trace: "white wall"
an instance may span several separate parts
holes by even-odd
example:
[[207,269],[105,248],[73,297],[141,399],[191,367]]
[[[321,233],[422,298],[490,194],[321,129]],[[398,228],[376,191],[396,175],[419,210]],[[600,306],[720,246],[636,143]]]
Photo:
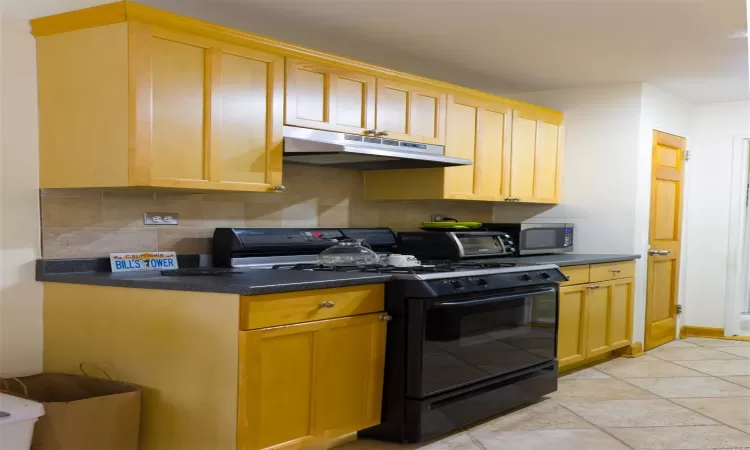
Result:
[[[638,83],[516,94],[511,97],[560,110],[565,113],[566,135],[562,204],[545,211],[538,210],[519,218],[544,222],[573,222],[576,226],[575,251],[581,253],[624,253],[642,255],[636,262],[633,340],[643,342],[645,322],[647,251],[649,226],[652,135],[654,129],[690,138],[692,105],[676,97],[647,84]],[[500,203],[495,208],[495,218],[502,217],[508,207]]]
[[42,345],[41,286],[34,281],[34,261],[40,254],[39,239],[38,173],[37,128],[34,41],[28,33],[28,22],[11,14],[1,13],[0,18],[0,132],[0,187],[0,268],[0,376],[30,374],[41,370]]
[[39,235],[40,224],[38,198],[38,142],[35,47],[34,38],[30,35],[28,20],[34,17],[101,4],[108,1],[85,0],[1,0],[0,5],[0,376],[19,376],[40,371],[42,367],[42,285],[34,281],[34,263],[40,254]]
[[684,295],[682,299],[685,312],[683,321],[687,325],[724,328],[724,319],[728,247],[728,238],[730,207],[730,180],[732,169],[732,152],[735,137],[750,137],[750,104],[746,102],[699,105],[694,111],[691,137],[689,145],[692,152],[688,166],[690,176],[686,196],[685,212],[688,218],[684,223],[683,236],[685,241],[683,262],[684,266]]
[[[562,203],[546,211],[537,210],[533,216],[523,218],[541,222],[570,222],[575,224],[575,251],[579,253],[633,253],[635,199],[632,193],[636,188],[636,157],[639,143],[638,139],[642,88],[642,84],[622,84],[587,88],[545,91],[510,95],[511,97],[559,110],[564,111],[566,132],[562,194]],[[508,215],[517,205],[498,204],[495,208],[495,218],[499,220]]]

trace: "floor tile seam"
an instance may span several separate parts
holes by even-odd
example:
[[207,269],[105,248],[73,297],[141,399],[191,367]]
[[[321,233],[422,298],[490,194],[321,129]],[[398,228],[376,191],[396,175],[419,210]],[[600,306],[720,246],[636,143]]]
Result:
[[[713,375],[703,371],[690,367],[684,365],[677,361],[673,361],[671,362],[675,364],[697,372],[706,374],[706,376],[714,377],[718,377],[717,375]],[[686,362],[690,363],[691,362],[696,362],[694,361],[684,361],[684,360],[680,362]],[[706,361],[704,360],[695,360],[698,361]]]
[[626,447],[633,450],[638,450],[634,448],[636,447],[631,446],[621,439],[609,432],[605,429],[596,425],[592,422],[581,416],[574,411],[559,402],[557,402],[560,406],[574,415],[578,417],[585,422],[591,424],[595,429],[599,430],[622,444]]
[[[742,346],[727,346],[725,347],[717,347],[716,349],[721,352],[724,353],[735,356],[739,358],[746,359],[750,360],[750,357],[748,357],[741,355],[739,355],[726,351],[720,349],[727,348],[750,348],[750,347]],[[727,361],[731,361],[733,359],[731,359]]]
[[[670,399],[664,399],[678,406],[680,406],[689,410],[704,417],[719,423],[749,436],[750,436],[750,433],[748,433],[743,430],[739,429],[732,425],[724,422],[718,419],[712,418],[694,409],[684,405],[679,405],[681,404],[675,402]],[[733,398],[731,397],[720,397],[717,399],[728,398]],[[711,398],[716,398],[714,397],[708,397]],[[699,425],[702,426],[704,425]]]
[[[719,379],[743,388],[750,390],[750,388],[746,386],[736,383],[732,381],[724,379],[726,378],[734,376],[746,376],[750,377],[750,375],[726,375],[722,377],[721,376],[717,376],[713,377]],[[750,394],[746,395],[750,397]],[[738,396],[741,397],[746,397],[744,396]]]

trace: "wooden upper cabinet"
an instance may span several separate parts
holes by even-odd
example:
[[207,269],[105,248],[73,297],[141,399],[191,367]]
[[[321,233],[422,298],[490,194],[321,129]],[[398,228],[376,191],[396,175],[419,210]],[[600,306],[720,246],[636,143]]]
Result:
[[285,124],[295,126],[347,133],[362,134],[375,128],[375,104],[376,78],[371,75],[292,58],[286,58],[286,111]]
[[559,203],[560,199],[562,160],[564,138],[561,117],[543,113],[533,110],[527,111],[515,110],[513,115],[509,189],[509,200],[542,203]]
[[505,105],[472,98],[448,95],[448,112],[446,136],[446,155],[473,160],[473,165],[451,167],[445,169],[445,198],[458,199],[497,200],[504,198],[508,189],[509,173],[511,124],[510,111]]
[[378,78],[377,84],[376,119],[375,127],[378,132],[387,133],[388,138],[440,145],[445,145],[445,126],[447,103],[447,94],[442,91],[424,86],[382,78]]
[[375,171],[368,171],[365,175],[366,198],[374,200],[399,199],[447,199],[500,201],[507,197],[509,180],[511,121],[511,110],[502,103],[465,96],[447,95],[446,155],[472,160],[474,164],[447,168]]
[[[281,183],[284,73],[283,57],[198,36],[135,22],[129,22],[39,37],[37,42],[40,77],[40,135],[41,187],[123,187],[127,186],[250,191],[271,191]],[[60,94],[71,91],[84,93],[76,96]],[[103,99],[91,98],[99,92],[103,92]]]
[[31,29],[37,40],[40,140],[40,187],[45,188],[95,188],[150,187],[271,192],[282,191],[283,126],[293,126],[446,146],[447,155],[471,158],[475,164],[466,167],[369,171],[365,176],[367,199],[453,199],[558,203],[560,198],[563,128],[559,112],[432,80],[314,51],[159,10],[135,2],[123,1],[32,20]]

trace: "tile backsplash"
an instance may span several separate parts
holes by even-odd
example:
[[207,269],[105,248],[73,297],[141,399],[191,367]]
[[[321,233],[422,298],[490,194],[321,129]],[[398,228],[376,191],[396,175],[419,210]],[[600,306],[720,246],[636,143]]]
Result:
[[[441,214],[462,220],[491,221],[493,216],[493,203],[458,201],[364,201],[362,171],[288,165],[284,169],[284,183],[288,190],[282,194],[258,193],[187,193],[157,190],[41,190],[42,244],[44,258],[106,257],[111,252],[162,250],[183,253],[210,253],[212,231],[217,227],[361,227],[384,226],[399,230],[417,229],[420,223],[429,219],[431,214]],[[179,214],[180,224],[175,226],[143,226],[143,212],[166,212]]]

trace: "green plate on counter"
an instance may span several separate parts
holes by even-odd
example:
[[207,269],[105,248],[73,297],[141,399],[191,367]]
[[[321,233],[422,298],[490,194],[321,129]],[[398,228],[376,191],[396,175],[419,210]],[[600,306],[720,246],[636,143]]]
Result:
[[482,223],[478,222],[454,222],[445,221],[441,222],[422,222],[422,228],[429,229],[444,229],[448,230],[465,229],[477,229],[482,227]]

